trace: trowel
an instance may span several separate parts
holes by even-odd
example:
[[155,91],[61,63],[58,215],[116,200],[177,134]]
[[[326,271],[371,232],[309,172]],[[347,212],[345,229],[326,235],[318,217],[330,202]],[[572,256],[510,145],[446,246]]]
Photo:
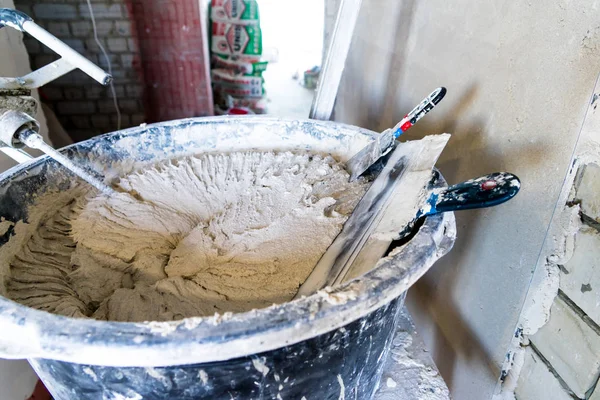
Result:
[[297,293],[296,298],[311,294],[324,287],[344,282],[349,277],[357,277],[373,268],[386,253],[392,242],[410,233],[417,221],[426,216],[442,212],[487,207],[502,203],[515,196],[521,186],[518,178],[512,174],[502,173],[491,174],[443,189],[428,190],[428,185],[431,179],[433,167],[450,137],[449,134],[427,136],[420,140],[410,141],[398,144],[390,155],[383,169],[369,188],[340,232]]
[[[513,174],[504,172],[496,172],[456,184],[449,187],[430,189],[426,190],[419,208],[408,224],[399,233],[395,224],[384,215],[383,220],[371,235],[351,265],[347,265],[334,280],[333,276],[326,284],[333,285],[345,282],[360,276],[372,269],[381,258],[410,241],[424,222],[426,217],[446,212],[492,207],[503,203],[514,197],[520,189],[520,179]],[[393,214],[395,208],[391,207],[387,209]]]
[[346,163],[346,168],[350,175],[350,182],[354,181],[378,160],[392,149],[394,141],[436,106],[444,97],[447,90],[443,87],[439,87],[422,101],[412,110],[397,124],[393,128],[385,130],[374,140],[362,149]]
[[[338,235],[321,258],[312,272],[299,290],[296,296],[308,295],[328,285],[332,284],[335,279],[346,271],[347,267],[351,266],[373,231],[377,228],[381,221],[385,211],[397,192],[403,193],[401,209],[408,208],[408,213],[404,210],[407,215],[415,215],[418,208],[418,196],[429,180],[432,168],[450,138],[449,134],[427,136],[421,140],[409,141],[398,144],[388,158],[386,163],[356,207]],[[407,218],[405,222],[395,220],[399,232],[411,219]]]

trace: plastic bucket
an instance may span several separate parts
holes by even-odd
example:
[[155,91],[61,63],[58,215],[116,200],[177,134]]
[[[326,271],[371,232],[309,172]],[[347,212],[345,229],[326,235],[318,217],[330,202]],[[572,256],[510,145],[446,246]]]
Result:
[[[394,255],[381,260],[378,267],[358,279],[295,301],[239,314],[187,319],[169,322],[123,323],[70,318],[39,311],[0,297],[0,358],[27,358],[56,399],[303,399],[370,398],[376,390],[406,290],[452,247],[455,235],[454,215],[447,213],[428,218],[415,236]],[[309,149],[316,152],[326,152],[345,162],[376,134],[357,127],[330,122],[285,120],[252,116],[187,119],[139,127],[108,134],[66,148],[62,151],[111,177],[162,159],[205,152],[257,149]],[[73,179],[45,156],[16,167],[0,175],[0,215],[11,221],[27,219],[27,208],[37,193],[69,187]],[[11,234],[9,230],[0,241],[4,246]],[[9,267],[4,265],[1,271],[5,274]],[[446,184],[440,176],[438,185]]]

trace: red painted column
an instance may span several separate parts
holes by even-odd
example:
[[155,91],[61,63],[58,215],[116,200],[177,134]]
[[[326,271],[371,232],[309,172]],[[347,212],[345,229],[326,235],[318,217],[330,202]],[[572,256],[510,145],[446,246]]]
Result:
[[52,400],[52,397],[40,379],[37,383],[32,394],[27,400]]
[[133,61],[144,81],[144,97],[146,118],[150,122],[155,122],[188,117],[213,115],[213,103],[210,76],[207,21],[200,8],[200,0],[127,0],[127,7],[134,26],[132,34],[140,50],[140,59]]

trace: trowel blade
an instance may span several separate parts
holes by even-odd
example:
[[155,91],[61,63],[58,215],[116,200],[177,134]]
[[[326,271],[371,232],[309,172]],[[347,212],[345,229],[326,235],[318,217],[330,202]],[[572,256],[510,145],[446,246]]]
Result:
[[355,180],[380,158],[388,152],[395,138],[392,129],[388,129],[377,136],[378,137],[362,149],[346,163],[346,168],[350,174],[350,182]]
[[[416,198],[429,179],[432,168],[451,135],[444,134],[428,136],[421,140],[400,143],[391,154],[387,163],[358,204],[339,234],[321,258],[312,272],[297,293],[296,298],[305,295],[309,295],[326,286],[334,284],[340,277],[344,277],[369,239],[372,233],[377,231],[393,195],[398,193],[398,187],[407,175],[416,171],[425,171],[429,174],[419,174],[425,177],[424,181],[402,186],[402,190],[410,190],[418,192],[410,194]],[[417,208],[420,202],[411,200],[407,213],[416,212],[413,208]],[[398,221],[395,217],[381,225],[388,229],[389,222]],[[396,232],[400,231],[404,226],[396,226]]]

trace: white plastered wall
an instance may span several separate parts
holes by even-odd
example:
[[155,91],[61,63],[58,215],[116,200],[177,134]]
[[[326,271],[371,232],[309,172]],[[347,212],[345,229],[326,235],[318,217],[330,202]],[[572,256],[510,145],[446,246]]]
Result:
[[516,173],[522,179],[522,191],[513,201],[492,209],[457,213],[458,237],[455,248],[428,273],[409,294],[409,304],[419,331],[423,336],[455,399],[486,399],[492,396],[544,243],[600,67],[600,29],[598,25],[598,1],[504,1],[485,2],[469,0],[419,2],[415,0],[364,0],[335,110],[336,120],[378,130],[393,126],[408,111],[437,86],[446,86],[449,94],[434,111],[410,130],[405,139],[417,138],[430,133],[450,132],[454,135],[437,165],[449,182],[454,183],[482,174],[502,170]]

